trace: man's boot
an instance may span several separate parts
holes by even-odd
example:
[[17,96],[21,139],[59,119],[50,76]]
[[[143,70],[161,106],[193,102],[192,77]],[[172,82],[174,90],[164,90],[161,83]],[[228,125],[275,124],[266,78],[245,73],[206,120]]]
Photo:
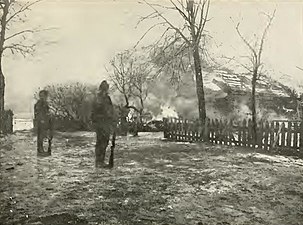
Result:
[[104,159],[102,160],[101,152],[100,151],[99,146],[95,151],[95,166],[96,168],[100,168],[104,167]]
[[51,155],[51,151],[52,141],[50,138],[48,141],[48,152],[47,150],[48,155]]
[[95,162],[95,167],[98,168],[104,168],[105,166],[104,159],[102,160],[100,156],[98,157],[96,157]]
[[37,155],[39,156],[43,155],[44,152],[43,143],[41,143],[41,140],[36,141],[38,142],[37,147]]

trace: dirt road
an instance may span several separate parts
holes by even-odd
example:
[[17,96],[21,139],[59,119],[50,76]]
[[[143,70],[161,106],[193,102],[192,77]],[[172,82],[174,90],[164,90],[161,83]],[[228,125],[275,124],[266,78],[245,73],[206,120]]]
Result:
[[303,160],[280,156],[271,156],[250,153],[243,149],[228,147],[183,143],[173,143],[161,141],[162,134],[141,134],[139,138],[131,137],[118,138],[115,165],[114,170],[94,169],[94,134],[88,133],[58,134],[54,142],[54,148],[52,157],[37,158],[35,148],[35,139],[30,132],[21,132],[0,141],[0,224],[61,224],[106,224],[110,225],[127,224],[135,225],[148,224],[182,224],[187,225],[196,224],[213,225],[234,224],[275,225],[279,224],[296,225],[303,224]]

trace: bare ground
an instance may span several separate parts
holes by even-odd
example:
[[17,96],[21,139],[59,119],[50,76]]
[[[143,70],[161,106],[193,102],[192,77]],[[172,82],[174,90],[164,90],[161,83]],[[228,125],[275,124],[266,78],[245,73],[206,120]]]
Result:
[[137,225],[141,224],[216,225],[240,224],[269,225],[298,225],[303,224],[303,160],[280,156],[272,156],[249,152],[245,149],[233,147],[184,143],[174,143],[161,141],[162,134],[141,134],[139,138],[129,137],[118,138],[116,151],[115,168],[111,170],[94,168],[94,133],[72,133],[58,134],[54,142],[53,156],[42,158],[36,157],[35,139],[30,132],[20,132],[5,139],[0,139],[0,224],[42,224],[46,225],[84,224],[107,224],[111,225],[126,224]]

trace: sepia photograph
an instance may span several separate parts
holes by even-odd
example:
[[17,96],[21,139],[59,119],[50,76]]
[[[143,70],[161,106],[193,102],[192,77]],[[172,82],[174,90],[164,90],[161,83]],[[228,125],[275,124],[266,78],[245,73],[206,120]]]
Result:
[[0,0],[0,225],[303,225],[303,0],[57,0]]

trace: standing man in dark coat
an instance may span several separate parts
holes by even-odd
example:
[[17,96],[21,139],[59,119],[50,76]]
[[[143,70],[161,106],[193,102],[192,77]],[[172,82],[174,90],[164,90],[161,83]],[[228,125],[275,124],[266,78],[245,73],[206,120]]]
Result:
[[39,99],[35,105],[34,106],[34,124],[35,128],[37,131],[37,147],[38,155],[44,153],[44,150],[43,143],[46,137],[48,141],[48,152],[47,150],[48,155],[51,155],[51,146],[53,135],[53,126],[50,113],[50,108],[47,101],[48,96],[48,92],[45,90],[43,90],[39,92]]
[[96,135],[95,158],[95,167],[104,167],[105,165],[104,161],[105,157],[106,149],[109,143],[109,139],[113,128],[114,122],[114,111],[112,102],[110,97],[108,93],[109,87],[108,83],[104,80],[100,85],[98,94],[93,106],[91,117],[94,129],[95,129]]

